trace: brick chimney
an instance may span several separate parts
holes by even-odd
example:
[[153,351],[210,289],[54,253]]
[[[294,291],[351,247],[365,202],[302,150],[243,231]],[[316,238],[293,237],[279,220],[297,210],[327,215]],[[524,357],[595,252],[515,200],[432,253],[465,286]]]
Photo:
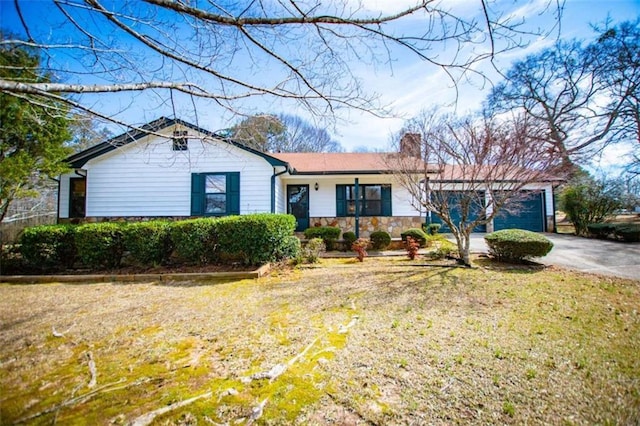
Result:
[[412,157],[421,158],[421,135],[418,133],[405,133],[402,137],[400,141],[400,153]]

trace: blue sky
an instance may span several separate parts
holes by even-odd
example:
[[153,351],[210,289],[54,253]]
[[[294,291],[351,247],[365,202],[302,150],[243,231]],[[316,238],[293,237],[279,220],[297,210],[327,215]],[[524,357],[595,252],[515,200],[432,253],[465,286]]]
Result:
[[[331,134],[349,151],[362,146],[376,150],[388,149],[391,136],[402,127],[403,121],[435,105],[465,113],[477,109],[490,89],[490,83],[476,78],[459,82],[457,92],[443,71],[406,52],[393,50],[393,62],[375,67],[354,61],[350,69],[361,79],[363,87],[367,92],[379,94],[381,101],[393,108],[394,117],[383,119],[359,111],[339,110],[336,125],[329,128]],[[566,0],[562,23],[560,38],[593,38],[592,24],[602,23],[607,17],[613,23],[637,18],[640,14],[640,0]],[[129,122],[143,123],[164,115],[173,116],[174,109],[165,102],[157,106],[159,97],[152,93],[127,93],[125,94],[92,96],[89,101],[99,110]],[[214,131],[225,128],[239,118],[215,106],[211,101],[204,100],[196,101],[197,116],[192,101],[184,96],[176,96],[175,115]],[[555,23],[550,12],[543,9],[544,0],[517,1],[497,0],[494,5],[517,18],[525,18],[530,27],[552,28]],[[33,1],[21,0],[26,21],[38,24],[32,30],[42,34],[58,35],[61,17],[49,1]],[[248,112],[288,113],[301,115],[313,122],[314,118],[284,102],[264,99],[247,102],[242,107]],[[512,62],[553,43],[554,37],[544,39],[531,39],[527,48],[507,53],[496,58],[497,67],[505,71]],[[362,0],[363,13],[393,13],[414,4],[416,0]],[[0,0],[0,17],[3,29],[20,32],[19,22],[13,6],[13,0]],[[478,17],[481,11],[479,2],[470,0],[448,0],[444,3],[458,14],[470,18]],[[235,71],[250,79],[270,79],[269,70],[243,70],[239,66]],[[475,69],[484,73],[495,83],[501,78],[488,64],[478,64]],[[73,59],[60,54],[54,59],[61,65],[69,66]],[[143,66],[157,68],[167,73],[159,63],[140,61]],[[442,55],[450,54],[451,45],[440,51]],[[88,25],[100,26],[87,18]],[[412,25],[410,18],[403,25]],[[398,27],[395,31],[402,32],[404,28]],[[355,4],[358,0],[346,0]]]
[[[441,70],[431,69],[418,61],[410,61],[402,67],[397,67],[393,76],[377,76],[370,79],[371,85],[392,103],[397,114],[403,117],[414,115],[422,109],[435,105],[447,106],[461,113],[476,110],[490,89],[488,85],[482,85],[482,81],[476,79],[470,82],[459,84],[458,101],[455,105],[456,92],[449,81]],[[612,0],[604,1],[582,0],[567,0],[561,25],[561,38],[592,38],[594,34],[590,25],[600,23],[608,17],[614,22],[636,19],[640,14],[640,1]],[[397,118],[373,120],[361,114],[352,114],[353,125],[337,129],[342,133],[340,140],[345,146],[347,141],[357,141],[359,135],[370,135],[366,139],[375,146],[384,147],[388,143],[390,134],[399,130],[402,126],[403,119]],[[498,56],[496,62],[499,68],[503,70],[508,69],[511,63],[553,43],[555,39],[551,38],[535,40],[525,49]],[[499,77],[486,62],[482,67],[494,83],[501,81]],[[532,6],[529,17],[537,20],[536,11]],[[540,25],[547,26],[552,25],[549,21],[541,20]],[[472,3],[463,1],[464,5]]]

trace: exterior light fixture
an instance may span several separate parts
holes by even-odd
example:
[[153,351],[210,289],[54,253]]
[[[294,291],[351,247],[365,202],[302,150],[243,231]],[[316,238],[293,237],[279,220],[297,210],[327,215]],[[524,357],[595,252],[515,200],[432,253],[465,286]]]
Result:
[[314,187],[317,192],[319,188],[319,184],[316,182],[314,186]]

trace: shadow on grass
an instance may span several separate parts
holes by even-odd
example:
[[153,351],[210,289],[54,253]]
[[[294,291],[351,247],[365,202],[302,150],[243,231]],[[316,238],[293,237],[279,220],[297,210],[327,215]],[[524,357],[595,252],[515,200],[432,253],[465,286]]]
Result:
[[500,261],[486,257],[482,257],[474,260],[475,264],[485,269],[490,270],[518,274],[531,274],[540,272],[545,270],[547,266],[533,261],[525,260],[518,263],[514,262]]

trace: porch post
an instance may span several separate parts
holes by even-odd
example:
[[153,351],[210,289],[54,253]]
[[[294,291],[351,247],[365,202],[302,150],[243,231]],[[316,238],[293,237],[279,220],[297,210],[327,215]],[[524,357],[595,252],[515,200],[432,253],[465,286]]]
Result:
[[355,232],[356,238],[359,238],[359,178],[355,178],[355,192],[354,196],[355,200]]

